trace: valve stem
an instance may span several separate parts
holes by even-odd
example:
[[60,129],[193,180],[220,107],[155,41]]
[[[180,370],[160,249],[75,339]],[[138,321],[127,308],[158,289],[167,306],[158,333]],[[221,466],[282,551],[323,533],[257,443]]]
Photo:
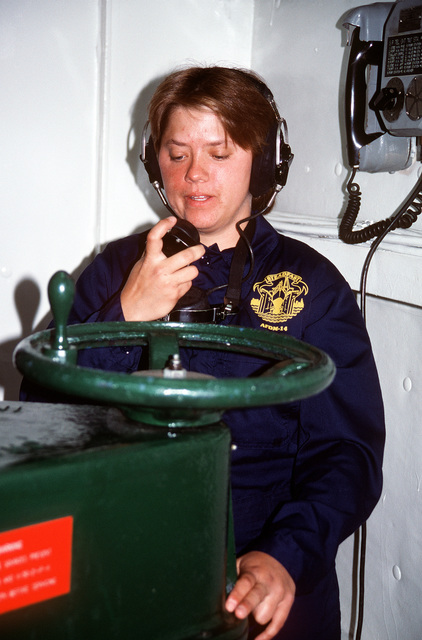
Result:
[[172,354],[169,358],[163,371],[163,377],[165,378],[182,379],[186,377],[186,369],[183,368],[179,354]]

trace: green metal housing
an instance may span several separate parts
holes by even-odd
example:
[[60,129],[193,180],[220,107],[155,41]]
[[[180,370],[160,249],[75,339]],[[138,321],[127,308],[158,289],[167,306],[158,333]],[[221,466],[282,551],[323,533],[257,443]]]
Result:
[[[177,431],[131,423],[116,409],[82,406],[0,403],[0,532],[69,516],[73,517],[71,593],[0,615],[0,639],[5,640],[137,640],[205,640],[212,637],[221,640],[244,640],[247,624],[224,611],[225,594],[235,580],[233,534],[229,527],[229,470],[230,432],[223,424]],[[0,582],[0,593],[7,588]]]

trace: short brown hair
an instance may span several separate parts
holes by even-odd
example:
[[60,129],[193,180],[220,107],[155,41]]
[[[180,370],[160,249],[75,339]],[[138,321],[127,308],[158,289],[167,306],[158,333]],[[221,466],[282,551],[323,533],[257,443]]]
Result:
[[258,155],[265,143],[269,130],[276,120],[274,110],[257,86],[264,81],[251,71],[217,66],[199,67],[195,66],[173,72],[162,81],[155,92],[149,106],[149,118],[153,142],[157,153],[161,145],[161,140],[171,114],[176,107],[198,108],[208,107],[219,117],[226,132],[237,145],[252,152],[254,156]]

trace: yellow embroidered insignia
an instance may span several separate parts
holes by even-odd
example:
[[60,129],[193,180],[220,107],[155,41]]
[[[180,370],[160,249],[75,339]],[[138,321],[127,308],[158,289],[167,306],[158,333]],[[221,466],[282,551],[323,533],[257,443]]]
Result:
[[260,298],[253,298],[250,303],[253,310],[258,316],[267,322],[275,323],[284,322],[300,313],[304,307],[303,297],[308,293],[308,287],[301,277],[286,271],[281,273],[269,275],[262,281],[254,284],[253,290],[259,294]]

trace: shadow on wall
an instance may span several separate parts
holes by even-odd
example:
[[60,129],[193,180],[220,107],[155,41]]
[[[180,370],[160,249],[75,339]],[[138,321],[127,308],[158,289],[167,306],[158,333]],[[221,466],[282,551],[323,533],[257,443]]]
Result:
[[4,394],[5,400],[14,400],[18,398],[21,375],[14,367],[12,361],[13,352],[19,341],[32,332],[33,328],[34,319],[39,307],[40,299],[40,291],[38,286],[32,279],[23,279],[17,286],[15,290],[14,299],[21,326],[21,331],[20,335],[0,344],[0,385],[4,387]]
[[[167,75],[167,73],[149,83],[139,94],[131,109],[131,125],[127,137],[127,150],[126,161],[134,178],[136,184],[143,194],[147,202],[149,207],[158,217],[163,218],[168,216],[169,214],[162,204],[155,190],[149,180],[140,158],[142,147],[142,136],[145,125],[147,121],[148,106],[153,95],[157,87]],[[146,135],[149,136],[149,129]]]
[[[20,322],[21,328],[20,334],[8,341],[0,343],[0,386],[4,388],[4,400],[18,400],[20,387],[22,376],[13,363],[13,352],[20,341],[35,332],[46,329],[52,317],[50,311],[45,315],[35,327],[34,320],[38,310],[41,297],[40,289],[37,283],[33,280],[29,278],[24,278],[16,287],[14,295],[15,305]],[[71,275],[75,281],[86,267],[94,258],[94,251],[92,254],[83,260]]]

